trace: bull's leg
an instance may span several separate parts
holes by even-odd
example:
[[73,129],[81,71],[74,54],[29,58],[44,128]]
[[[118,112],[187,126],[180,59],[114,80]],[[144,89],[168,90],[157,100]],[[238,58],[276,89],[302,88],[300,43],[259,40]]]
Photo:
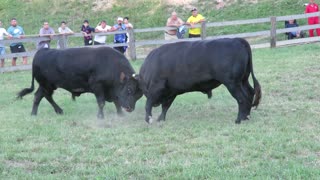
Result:
[[98,111],[97,118],[100,119],[104,119],[104,116],[103,109],[105,105],[105,100],[104,96],[98,95],[96,95],[96,97],[98,105],[99,110]]
[[241,120],[245,120],[247,118],[248,112],[249,112],[251,108],[251,104],[250,103],[246,97],[246,96],[243,92],[243,90],[242,83],[234,84],[233,83],[229,85],[226,85],[229,91],[233,97],[237,100],[238,106],[238,114],[237,118],[235,122],[236,124],[240,124],[241,122]]
[[163,103],[162,104],[162,111],[158,119],[158,121],[162,121],[161,120],[165,121],[166,117],[166,114],[168,110],[172,104],[175,98],[175,96],[171,98],[170,98],[166,101]]
[[103,89],[101,85],[96,85],[92,87],[93,91],[93,92],[95,95],[97,102],[99,110],[98,111],[97,118],[100,119],[104,119],[104,116],[103,109],[105,105],[105,98]]
[[117,100],[115,101],[114,102],[117,112],[118,115],[121,116],[123,115],[123,112],[120,104]]
[[145,109],[146,110],[146,114],[145,121],[150,124],[151,124],[153,120],[152,117],[152,102],[151,98],[147,98]]
[[33,108],[32,109],[31,115],[37,115],[38,109],[38,105],[39,107],[40,102],[44,96],[44,94],[43,89],[40,85],[36,92],[34,96]]
[[152,117],[152,106],[158,103],[160,104],[161,100],[159,99],[163,98],[163,90],[165,89],[165,85],[166,81],[164,80],[160,81],[156,82],[158,83],[152,84],[150,85],[150,89],[152,89],[152,91],[149,91],[149,93],[147,97],[146,107],[146,115],[145,119],[147,123],[151,124],[153,120]]
[[48,101],[53,107],[56,113],[59,114],[63,114],[63,110],[59,107],[53,99],[52,97],[53,93],[53,90],[48,90],[46,91],[45,91],[44,95],[45,97]]

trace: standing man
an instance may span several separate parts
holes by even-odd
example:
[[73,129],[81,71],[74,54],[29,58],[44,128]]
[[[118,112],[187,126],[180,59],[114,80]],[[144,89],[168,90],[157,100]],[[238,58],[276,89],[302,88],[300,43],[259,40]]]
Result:
[[200,24],[205,21],[205,18],[200,14],[198,14],[198,12],[196,8],[194,8],[190,11],[192,12],[192,16],[189,17],[186,24],[190,25],[192,27],[190,28],[189,29],[189,38],[194,38],[201,37],[201,28],[196,28],[195,26],[196,24]]
[[[124,25],[123,23],[123,19],[122,17],[118,17],[117,20],[117,24],[112,27],[111,31],[125,31],[126,29],[125,23]],[[115,34],[114,37],[114,42],[115,44],[120,43],[126,43],[126,32],[119,34]],[[127,46],[120,46],[118,47],[113,47],[117,50],[123,54],[124,54],[127,48]]]
[[[69,35],[74,33],[68,26],[67,28],[67,23],[64,21],[62,21],[60,27],[58,29],[59,34],[61,35]],[[67,39],[67,36],[65,38],[65,42],[63,42],[59,40],[58,40],[57,44],[57,48],[60,49],[62,46],[67,47],[61,43],[66,43]]]
[[178,39],[177,34],[177,29],[185,23],[178,17],[176,12],[172,12],[171,15],[172,16],[167,19],[167,21],[166,26],[169,27],[174,27],[175,29],[170,30],[166,30],[165,33],[165,40],[173,40]]
[[[99,25],[95,28],[95,32],[107,32],[111,30],[111,26],[107,25],[106,21],[104,20],[102,20],[100,24],[101,25]],[[94,41],[94,45],[105,45],[107,37],[106,35],[95,35]]]
[[[124,17],[123,19],[124,21],[123,22],[126,27],[127,30],[132,29],[133,29],[133,25],[129,22],[129,17]],[[128,44],[130,40],[129,33],[126,33],[126,41]]]
[[[3,40],[4,39],[4,35],[5,35],[10,39],[12,36],[2,27],[2,23],[0,20],[0,40]],[[0,55],[5,55],[5,46],[2,44],[0,44]],[[1,63],[0,67],[4,67],[4,59],[5,58],[1,59]]]
[[[25,35],[24,31],[22,27],[17,25],[18,24],[16,18],[12,18],[11,21],[11,25],[8,29],[7,32],[15,39],[21,39],[25,37]],[[16,43],[12,43],[10,46],[11,53],[13,53],[26,52],[26,51],[22,43],[20,42]],[[13,57],[12,62],[12,66],[16,66],[16,63],[17,57]],[[27,56],[23,56],[23,64],[26,65],[27,63]]]
[[50,39],[50,40],[40,41],[38,44],[37,50],[38,48],[38,50],[42,48],[50,48],[50,43],[51,39],[53,39],[53,35],[55,34],[54,30],[50,27],[48,22],[46,20],[43,24],[43,28],[40,29],[39,34],[40,37],[49,37]]
[[[319,11],[319,7],[318,6],[315,2],[314,0],[310,0],[310,2],[306,7],[305,13],[312,13],[317,12]],[[308,20],[308,24],[310,25],[319,24],[319,17],[317,16],[313,16],[315,17],[309,17]],[[309,29],[309,36],[312,37],[314,36],[314,29]],[[317,36],[320,36],[320,30],[318,27],[316,30],[317,34]]]

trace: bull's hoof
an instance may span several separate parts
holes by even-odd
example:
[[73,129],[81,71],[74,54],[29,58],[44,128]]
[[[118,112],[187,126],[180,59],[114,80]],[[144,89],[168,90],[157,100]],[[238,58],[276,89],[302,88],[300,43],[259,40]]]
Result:
[[152,116],[148,116],[146,119],[146,121],[148,124],[152,124],[153,122],[153,120]]
[[236,119],[235,124],[241,124],[241,120],[237,120]]
[[104,115],[102,114],[98,114],[97,117],[99,119],[104,119]]
[[61,109],[57,109],[54,111],[58,114],[62,115],[63,114],[63,110]]
[[158,117],[157,122],[165,121],[165,119],[163,115],[162,114]]
[[247,117],[242,120],[250,120],[250,115],[247,116]]

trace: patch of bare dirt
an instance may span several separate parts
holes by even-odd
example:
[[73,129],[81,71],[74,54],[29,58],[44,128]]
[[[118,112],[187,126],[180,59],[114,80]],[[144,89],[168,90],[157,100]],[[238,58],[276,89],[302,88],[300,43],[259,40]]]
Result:
[[37,166],[37,163],[25,160],[19,161],[10,160],[6,160],[5,162],[5,166],[6,165],[13,168],[22,168],[26,170],[31,173],[33,169]]
[[[185,8],[191,8],[198,5],[202,3],[200,0],[159,0],[159,3],[174,6],[182,6]],[[115,3],[117,3],[117,0],[94,0],[95,1],[81,0],[84,2],[82,3],[88,2],[92,2],[93,4],[93,11],[101,11],[109,9],[111,9]],[[212,1],[216,4],[216,8],[219,9],[237,2],[240,0],[214,0]],[[258,0],[241,0],[243,1],[251,3],[258,3]],[[120,1],[118,0],[118,2],[124,3],[126,2]],[[24,0],[26,1],[28,0]]]
[[116,3],[116,0],[96,0],[94,1],[93,2],[93,11],[101,11],[109,9],[111,9],[114,3]]
[[199,0],[164,0],[166,4],[174,6],[184,6],[186,8],[191,8],[193,3],[194,4],[195,4],[199,2]]

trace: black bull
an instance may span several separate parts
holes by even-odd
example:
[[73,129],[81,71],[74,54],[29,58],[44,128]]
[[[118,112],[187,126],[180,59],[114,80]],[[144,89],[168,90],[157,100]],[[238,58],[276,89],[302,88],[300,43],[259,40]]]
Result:
[[[252,107],[257,107],[261,98],[261,88],[253,73],[252,54],[250,46],[246,40],[238,38],[233,39],[227,39],[211,40],[188,42],[181,42],[164,45],[154,50],[148,55],[143,64],[137,77],[140,82],[140,86],[144,94],[147,98],[146,107],[146,115],[145,119],[148,123],[152,123],[152,107],[162,104],[162,112],[157,121],[165,120],[166,114],[177,95],[182,94],[187,92],[198,91],[205,93],[210,98],[212,89],[216,88],[222,84],[225,85],[233,97],[237,100],[238,106],[238,115],[235,122],[239,123],[243,120],[248,119]],[[249,79],[250,73],[253,79],[254,89],[249,83]]]
[[111,48],[105,47],[101,47],[97,48],[76,48],[63,50],[47,49],[41,49],[35,54],[32,66],[32,79],[31,88],[26,88],[18,93],[18,98],[21,98],[25,95],[31,93],[34,89],[34,80],[35,78],[40,85],[35,94],[32,111],[32,116],[37,114],[39,104],[42,98],[45,97],[53,107],[56,113],[62,114],[63,110],[56,104],[52,97],[54,91],[58,88],[62,88],[72,93],[72,96],[79,96],[83,93],[93,93],[95,96],[99,107],[98,118],[104,118],[103,109],[106,101],[112,102],[115,104],[118,114],[122,113],[121,107],[125,108],[129,113],[134,110],[136,101],[142,96],[142,92],[139,88],[138,81],[134,78],[132,76],[135,72],[127,59],[122,54]]

